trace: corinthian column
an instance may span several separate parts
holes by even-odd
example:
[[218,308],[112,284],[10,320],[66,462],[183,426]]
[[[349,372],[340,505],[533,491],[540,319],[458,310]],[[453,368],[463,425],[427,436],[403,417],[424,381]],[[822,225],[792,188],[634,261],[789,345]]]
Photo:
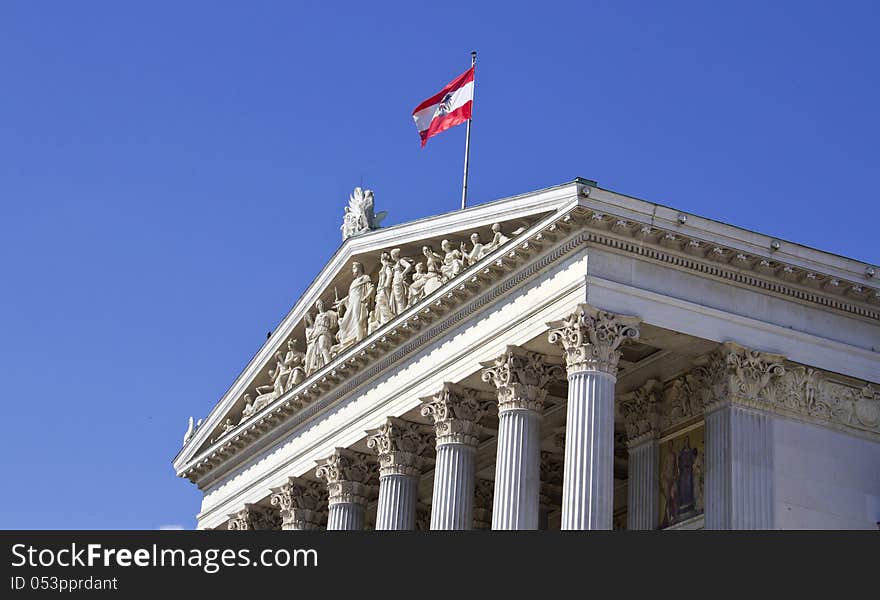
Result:
[[614,414],[614,389],[620,353],[618,348],[625,339],[638,339],[639,318],[616,315],[581,303],[575,312],[566,319],[548,324],[552,329],[548,341],[561,345],[564,351],[569,382],[561,528],[565,530],[611,529],[613,508]]
[[423,400],[422,415],[431,418],[435,426],[436,442],[436,458],[431,520],[431,530],[468,530],[472,528],[473,518],[475,455],[481,430],[480,421],[490,407],[489,403],[478,398],[476,392],[450,383],[446,383],[437,395]]
[[277,512],[269,507],[248,503],[243,509],[235,513],[229,515],[229,520],[227,526],[227,530],[277,530],[280,526],[280,518]]
[[370,491],[370,485],[376,473],[376,466],[366,455],[343,448],[336,448],[333,454],[323,461],[319,461],[317,476],[327,482],[329,512],[327,530],[361,530],[364,526],[364,514]]
[[277,488],[272,489],[271,504],[277,507],[280,513],[282,530],[309,530],[318,529],[325,516],[324,512],[321,508],[324,494],[320,483],[291,477],[285,484]]
[[649,380],[642,386],[622,399],[620,409],[626,429],[628,453],[628,481],[627,530],[649,530],[656,529],[658,524],[658,502],[659,452],[657,440],[658,430],[658,407],[660,386],[656,380]]
[[540,465],[540,429],[547,384],[554,375],[561,376],[561,368],[546,364],[542,355],[508,345],[504,353],[494,361],[483,364],[482,380],[496,385],[499,421],[492,529],[537,530],[539,525]]
[[422,455],[431,442],[430,433],[425,431],[423,425],[390,417],[382,427],[369,432],[368,446],[377,452],[379,460],[379,495],[376,525],[376,530],[414,530],[416,522],[417,487],[423,461]]
[[705,422],[705,528],[710,529],[771,529],[774,523],[773,450],[772,416],[764,410],[769,403],[768,394],[772,393],[772,386],[783,373],[783,356],[750,350],[732,342],[725,342],[697,370],[702,379]]

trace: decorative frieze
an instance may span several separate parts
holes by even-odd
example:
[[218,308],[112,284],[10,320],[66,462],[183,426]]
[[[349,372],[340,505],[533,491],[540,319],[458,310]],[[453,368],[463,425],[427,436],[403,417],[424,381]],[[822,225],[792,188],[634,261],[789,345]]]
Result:
[[244,508],[238,512],[229,515],[229,519],[227,527],[230,530],[276,530],[281,528],[281,518],[278,512],[272,508],[254,504],[245,504]]
[[804,417],[812,421],[828,423],[832,425],[856,429],[880,435],[880,388],[870,383],[859,386],[849,385],[832,379],[832,374],[798,365],[785,366],[783,374],[775,379],[763,395],[764,404],[774,412],[791,413]]
[[326,492],[320,483],[296,478],[289,478],[288,482],[277,488],[272,489],[270,503],[278,509],[281,519],[281,530],[302,530],[317,529],[326,518]]
[[431,432],[426,430],[424,425],[395,418],[389,418],[380,428],[368,432],[369,436],[367,441],[368,447],[376,451],[379,461],[380,475],[390,475],[395,474],[416,476],[420,474],[425,455],[433,446],[433,436]]
[[521,409],[541,412],[547,393],[547,384],[554,379],[564,379],[564,372],[561,366],[549,363],[544,355],[513,346],[509,346],[496,360],[480,363],[483,368],[482,381],[492,383],[497,388],[498,411]]
[[476,447],[481,429],[480,423],[485,415],[493,410],[493,402],[482,397],[480,393],[475,390],[447,382],[435,396],[421,400],[425,403],[421,409],[422,416],[430,417],[434,423],[437,445],[449,443],[470,445]]
[[702,384],[701,379],[695,370],[667,382],[662,393],[662,405],[659,410],[659,427],[662,432],[702,416],[703,412],[703,406],[701,388]]
[[573,314],[559,321],[548,323],[550,328],[549,341],[560,345],[564,351],[568,374],[587,371],[597,371],[604,372],[616,377],[618,365],[621,353],[618,349],[625,340],[638,340],[640,318],[615,314],[581,303]]

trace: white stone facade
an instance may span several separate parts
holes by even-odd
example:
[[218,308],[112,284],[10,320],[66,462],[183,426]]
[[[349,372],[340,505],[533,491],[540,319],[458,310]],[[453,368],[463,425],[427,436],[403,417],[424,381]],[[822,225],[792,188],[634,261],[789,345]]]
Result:
[[349,236],[256,356],[198,427],[190,431],[173,467],[205,493],[197,524],[204,529],[430,529],[878,528],[880,507],[880,292],[869,265],[611,192],[580,178],[568,184],[390,228],[371,229]]

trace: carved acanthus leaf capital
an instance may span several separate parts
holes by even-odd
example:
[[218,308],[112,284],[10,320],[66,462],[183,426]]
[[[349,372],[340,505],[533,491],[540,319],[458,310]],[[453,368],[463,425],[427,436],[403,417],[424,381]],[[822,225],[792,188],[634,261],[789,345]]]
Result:
[[245,505],[243,509],[235,513],[229,515],[229,521],[227,527],[230,530],[275,530],[280,529],[281,523],[281,519],[279,513],[272,508],[250,503]]
[[627,443],[634,445],[657,435],[659,427],[658,416],[658,407],[661,387],[656,380],[651,379],[637,389],[623,397],[619,405],[620,411],[626,430]]
[[700,363],[695,372],[701,378],[704,412],[709,412],[730,403],[758,408],[767,403],[767,393],[771,383],[784,374],[783,356],[749,349],[733,342],[725,342]]
[[629,316],[618,315],[584,304],[580,304],[575,312],[563,320],[547,323],[550,328],[549,342],[561,345],[564,350],[568,374],[589,371],[601,371],[616,377],[621,352],[617,349],[626,340],[638,340],[640,318]]
[[273,488],[270,503],[278,509],[281,517],[281,529],[288,530],[316,529],[320,524],[323,516],[325,489],[320,483],[296,478],[289,478],[285,484],[277,488]]
[[547,385],[551,380],[565,377],[561,366],[549,363],[542,354],[527,351],[516,346],[509,346],[496,360],[480,363],[484,368],[481,380],[491,383],[496,387],[499,413],[508,410],[530,410],[538,412],[542,411],[547,392]]
[[435,426],[436,442],[438,446],[443,444],[454,443],[477,446],[481,429],[480,422],[492,409],[493,402],[482,398],[478,391],[446,382],[436,395],[423,399],[424,405],[421,410],[422,416],[431,418]]
[[317,477],[327,482],[328,498],[330,504],[345,502],[365,504],[370,493],[370,488],[375,484],[375,480],[378,470],[378,465],[367,455],[343,448],[338,448],[327,458],[318,462],[319,466],[316,473]]
[[380,428],[368,432],[369,437],[367,441],[368,447],[376,451],[379,461],[380,475],[419,475],[423,464],[423,455],[431,448],[433,435],[423,425],[396,418],[388,418]]

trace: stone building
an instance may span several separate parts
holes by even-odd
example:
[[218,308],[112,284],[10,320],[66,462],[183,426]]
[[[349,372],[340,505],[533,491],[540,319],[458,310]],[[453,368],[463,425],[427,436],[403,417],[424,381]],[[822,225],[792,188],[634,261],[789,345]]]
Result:
[[355,190],[344,215],[343,244],[200,426],[190,426],[173,468],[204,492],[198,525],[202,529],[646,529],[877,528],[880,517],[880,290],[870,265],[602,189],[594,181],[577,181],[393,227],[379,228],[371,191]]

